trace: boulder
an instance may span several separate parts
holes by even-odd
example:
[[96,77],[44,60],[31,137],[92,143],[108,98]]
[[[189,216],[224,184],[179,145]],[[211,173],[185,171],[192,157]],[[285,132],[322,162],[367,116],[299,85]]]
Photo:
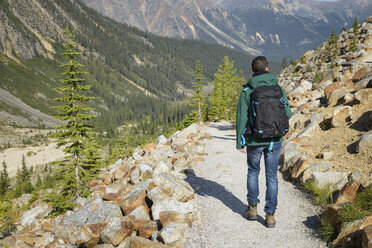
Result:
[[312,178],[313,178],[315,183],[317,187],[322,188],[328,185],[332,186],[332,187],[337,184],[337,183],[346,179],[347,181],[347,175],[346,173],[336,172],[313,172],[312,174]]
[[321,130],[320,126],[319,128],[319,123],[323,120],[324,116],[320,114],[316,113],[317,114],[313,114],[311,117],[310,123],[305,127],[303,131],[299,133],[297,137],[299,138],[304,137],[310,137],[314,135],[314,133],[322,131]]
[[146,144],[144,148],[143,149],[146,154],[150,152],[152,150],[156,148],[156,145],[153,143],[149,143],[151,144]]
[[107,244],[111,244],[115,246],[119,245],[124,239],[125,238],[131,234],[133,230],[133,223],[131,219],[127,217],[123,218],[119,218],[117,217],[112,219],[102,231],[100,236],[102,241]]
[[172,198],[182,202],[188,201],[190,199],[194,197],[194,191],[192,187],[186,182],[168,173],[161,173],[154,178],[154,183],[158,186],[148,192],[149,198],[154,202],[158,202],[165,198],[171,199]]
[[21,215],[20,220],[21,226],[25,227],[32,224],[36,221],[36,219],[44,218],[48,216],[52,210],[53,209],[49,206],[45,204],[41,206],[38,206],[27,211]]
[[162,225],[164,228],[168,223],[172,222],[183,223],[187,223],[190,227],[192,223],[191,222],[187,215],[172,211],[165,211],[160,213],[159,218]]
[[362,247],[364,248],[368,248],[372,247],[372,225],[369,225],[365,227],[362,232]]
[[138,207],[127,215],[129,216],[133,216],[137,219],[141,219],[150,220],[150,216],[148,210],[148,208],[144,206],[140,206]]
[[146,238],[151,238],[153,233],[156,232],[158,232],[158,227],[155,221],[150,221],[146,223],[146,224],[139,226],[138,231],[139,236]]
[[119,218],[123,216],[119,206],[114,204],[103,202],[102,203],[94,204],[90,206],[90,212],[86,222],[86,224],[95,224],[110,221],[110,219],[119,217]]
[[293,95],[300,95],[306,92],[311,89],[312,89],[312,83],[306,80],[303,80],[299,85],[298,87],[297,87],[289,93],[289,97],[291,95],[295,96]]
[[140,173],[141,173],[139,169],[140,168],[135,167],[132,171],[131,169],[130,180],[130,181],[132,184],[136,184],[140,182]]
[[341,87],[343,88],[340,88],[331,92],[328,99],[327,98],[327,103],[329,106],[333,106],[341,102],[338,101],[340,100],[348,93],[345,87]]
[[96,246],[99,242],[100,234],[102,231],[107,225],[107,223],[98,223],[96,224],[92,224],[84,225],[81,230],[79,234],[79,236],[77,236],[77,240],[76,244],[80,247],[92,248]]
[[120,202],[120,206],[123,211],[126,215],[128,214],[137,208],[141,206],[147,207],[145,200],[146,196],[146,191],[151,181],[152,180],[148,180],[133,188],[131,192],[127,195],[125,197],[121,203]]
[[354,103],[357,104],[372,104],[372,89],[363,89],[358,91],[357,91],[354,96]]
[[371,70],[365,67],[364,67],[355,72],[351,80],[355,83],[359,81],[365,77],[370,71]]
[[68,226],[62,225],[58,225],[54,227],[55,238],[58,240],[62,240],[64,243],[69,244],[76,244],[78,236],[78,235],[81,231],[81,227],[77,225],[73,225],[71,224]]
[[357,148],[357,152],[361,153],[365,151],[368,151],[372,146],[372,131],[370,131],[361,136],[361,137],[358,142]]
[[335,108],[332,114],[332,118],[331,123],[332,127],[336,127],[345,126],[347,122],[350,122],[351,120],[352,111],[352,107],[348,106],[341,106]]
[[156,140],[155,144],[158,146],[165,145],[168,141],[168,140],[164,135],[160,135]]
[[152,240],[147,239],[137,236],[131,236],[130,241],[130,248],[169,248],[169,246],[162,244],[158,242],[150,241]]
[[332,92],[340,88],[341,88],[341,84],[339,82],[335,82],[328,85],[328,86],[324,88],[324,94],[326,98],[327,102]]
[[296,179],[300,176],[303,171],[307,169],[310,165],[307,160],[306,156],[302,155],[300,156],[299,156],[295,163],[293,165],[291,171],[291,177],[292,179]]
[[162,173],[166,173],[170,171],[170,168],[169,167],[165,162],[161,161],[155,165],[153,175],[155,176]]
[[154,220],[158,220],[159,218],[160,213],[164,211],[171,211],[178,212],[182,214],[187,214],[195,211],[195,210],[194,206],[190,203],[182,202],[180,202],[174,199],[163,199],[165,200],[159,202],[155,202],[151,208],[153,217]]
[[[291,149],[286,147],[283,151],[283,164],[281,168],[281,171],[284,172],[293,167],[293,166],[299,158],[303,157],[297,149]],[[295,143],[294,141],[293,143]]]
[[173,243],[174,242],[181,241],[184,236],[184,232],[185,233],[187,228],[187,224],[185,223],[174,222],[170,222],[161,230],[159,235],[165,244]]
[[349,223],[343,226],[338,236],[332,243],[334,246],[339,247],[362,247],[362,230],[368,226],[372,225],[372,216],[369,216],[369,217]]
[[344,203],[351,202],[353,201],[360,186],[360,182],[356,181],[349,181],[341,190],[337,198],[335,201],[336,204],[340,204]]

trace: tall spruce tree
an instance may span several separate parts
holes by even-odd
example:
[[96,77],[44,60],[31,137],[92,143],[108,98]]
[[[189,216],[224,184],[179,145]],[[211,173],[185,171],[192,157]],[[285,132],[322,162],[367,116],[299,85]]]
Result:
[[357,17],[355,16],[353,24],[353,32],[352,41],[350,47],[350,51],[355,52],[357,49],[357,38],[359,34],[359,27]]
[[197,111],[197,117],[199,121],[203,121],[203,106],[205,103],[205,93],[203,92],[204,78],[203,72],[203,68],[199,60],[196,61],[195,76],[195,82],[193,86],[195,90],[192,97],[193,102],[191,106],[196,107]]
[[236,116],[236,107],[240,92],[244,83],[244,79],[241,75],[237,75],[237,69],[234,68],[234,62],[229,60],[229,59],[226,55],[223,60],[223,64],[219,66],[218,72],[215,73],[213,83],[214,87],[213,91],[211,95],[210,106],[210,119],[217,119],[234,120]]
[[9,175],[7,170],[7,166],[4,160],[2,163],[2,167],[3,166],[1,173],[0,171],[0,195],[3,196],[7,193],[10,186],[10,180]]
[[59,146],[65,146],[64,151],[67,155],[64,160],[59,163],[59,168],[55,176],[59,181],[61,189],[61,194],[52,200],[56,212],[62,212],[73,207],[75,198],[86,195],[87,189],[86,185],[95,169],[92,169],[92,164],[86,162],[86,152],[90,137],[90,130],[93,128],[85,123],[95,116],[87,113],[93,109],[86,106],[86,102],[94,98],[82,94],[90,89],[91,85],[84,84],[85,80],[81,77],[85,72],[80,69],[84,66],[78,62],[78,57],[81,53],[76,49],[77,45],[73,34],[67,27],[66,32],[66,41],[64,44],[65,50],[64,54],[67,62],[61,66],[65,70],[61,73],[62,79],[60,80],[63,86],[56,89],[65,95],[54,100],[62,103],[62,105],[51,107],[61,112],[55,116],[64,122],[64,124],[56,126],[57,131],[54,136],[56,137]]

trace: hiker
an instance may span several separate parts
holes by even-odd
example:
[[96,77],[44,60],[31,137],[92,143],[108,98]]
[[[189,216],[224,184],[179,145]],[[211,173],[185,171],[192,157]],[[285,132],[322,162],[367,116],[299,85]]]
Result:
[[283,137],[288,130],[288,120],[292,115],[285,92],[278,84],[278,79],[269,73],[269,68],[267,60],[264,56],[259,56],[253,59],[252,64],[253,77],[243,86],[244,88],[240,96],[237,108],[236,133],[236,148],[243,153],[247,153],[248,172],[247,181],[247,193],[248,206],[246,216],[248,220],[258,220],[257,208],[259,191],[258,177],[260,170],[260,160],[263,152],[265,163],[266,189],[265,205],[264,210],[266,214],[265,224],[269,228],[274,228],[276,223],[274,215],[277,205],[278,186],[277,175],[279,157],[281,152]]

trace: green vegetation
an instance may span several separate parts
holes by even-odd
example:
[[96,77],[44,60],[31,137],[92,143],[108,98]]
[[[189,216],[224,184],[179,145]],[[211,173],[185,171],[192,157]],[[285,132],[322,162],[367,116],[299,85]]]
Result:
[[203,91],[204,81],[203,68],[198,59],[196,63],[195,74],[195,82],[193,86],[195,90],[193,94],[192,99],[193,103],[190,105],[196,108],[197,114],[197,118],[199,121],[203,121],[203,116],[206,114],[202,112],[203,108],[203,106],[205,103],[205,94]]
[[364,217],[372,215],[372,187],[370,186],[362,192],[358,194],[352,203],[344,205],[340,212],[340,218],[343,223],[352,222],[356,220],[364,218]]
[[336,44],[337,42],[338,37],[337,36],[334,29],[333,29],[331,33],[330,37],[328,41],[328,45]]
[[327,220],[324,220],[322,219],[319,224],[319,228],[318,230],[322,237],[324,241],[329,242],[330,242],[336,238],[338,234],[338,230]]
[[357,41],[357,40],[359,33],[359,27],[357,17],[355,16],[353,24],[353,32],[352,41],[350,47],[350,51],[355,52],[357,49],[357,45],[356,47]]
[[304,183],[303,188],[310,194],[312,198],[312,202],[317,205],[324,206],[332,202],[332,189],[329,185],[323,186],[325,187],[320,188],[316,185],[313,179],[309,179]]
[[283,70],[288,67],[288,65],[286,57],[284,57],[282,61],[281,67],[282,69]]
[[317,71],[315,74],[314,79],[313,77],[313,81],[314,85],[316,83],[318,83],[323,80],[323,73],[321,71]]
[[9,175],[7,170],[7,166],[4,160],[2,164],[3,167],[1,172],[0,173],[0,195],[5,195],[8,190],[10,186],[10,180]]

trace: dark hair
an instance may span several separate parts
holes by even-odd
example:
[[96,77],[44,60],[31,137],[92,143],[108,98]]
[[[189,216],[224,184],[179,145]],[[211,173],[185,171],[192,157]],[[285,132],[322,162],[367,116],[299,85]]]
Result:
[[262,56],[257,56],[259,57],[255,57],[252,62],[252,70],[254,73],[262,71],[264,71],[267,66],[268,68],[268,63],[266,57]]

